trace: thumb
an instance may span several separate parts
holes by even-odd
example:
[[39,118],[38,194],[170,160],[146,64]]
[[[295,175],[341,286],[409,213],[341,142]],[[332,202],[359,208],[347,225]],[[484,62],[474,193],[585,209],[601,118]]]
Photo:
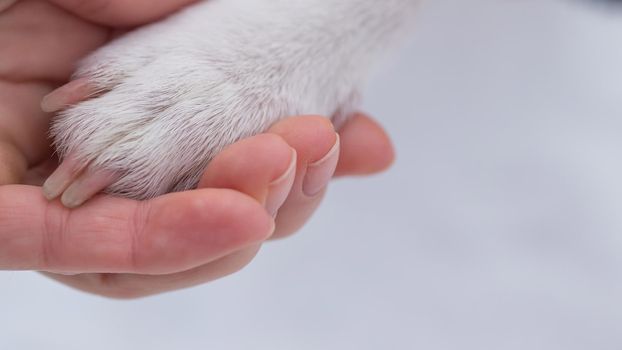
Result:
[[6,140],[0,139],[0,185],[15,184],[20,183],[27,169],[27,161],[23,155],[14,144]]

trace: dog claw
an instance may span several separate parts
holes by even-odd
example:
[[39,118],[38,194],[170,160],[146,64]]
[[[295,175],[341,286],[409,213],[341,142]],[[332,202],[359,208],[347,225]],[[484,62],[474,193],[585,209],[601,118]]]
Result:
[[61,203],[68,208],[77,208],[89,199],[109,186],[118,180],[118,175],[111,171],[98,169],[87,166],[90,164],[78,161],[77,157],[70,155],[65,159],[45,182],[43,186],[43,194],[49,200],[53,200],[60,197]]
[[75,208],[80,206],[92,197],[106,188],[118,180],[118,176],[114,173],[109,171],[86,169],[63,193],[61,199],[63,205],[69,208]]
[[74,179],[79,175],[86,165],[80,165],[76,158],[70,156],[65,160],[59,166],[48,178],[43,185],[43,194],[48,200],[52,200],[60,196],[71,184]]
[[57,112],[64,109],[69,106],[78,103],[91,97],[95,94],[95,90],[86,78],[79,78],[64,85],[53,91],[44,97],[41,103],[41,107],[43,111],[48,113]]

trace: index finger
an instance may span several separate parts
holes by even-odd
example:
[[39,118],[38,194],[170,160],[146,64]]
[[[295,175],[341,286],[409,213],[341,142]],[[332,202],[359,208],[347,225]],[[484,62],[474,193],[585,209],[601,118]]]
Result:
[[67,210],[58,201],[49,202],[42,196],[40,188],[20,185],[0,186],[0,270],[36,270],[54,272],[92,272],[158,274],[166,274],[182,271],[205,264],[238,250],[265,240],[271,235],[274,228],[273,220],[256,200],[236,191],[220,189],[205,189],[166,195],[150,201],[140,202],[100,195],[79,209]]

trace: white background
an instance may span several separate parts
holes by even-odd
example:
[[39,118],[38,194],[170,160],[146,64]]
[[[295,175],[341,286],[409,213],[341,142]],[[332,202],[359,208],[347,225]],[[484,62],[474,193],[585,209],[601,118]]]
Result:
[[569,0],[428,0],[421,10],[417,32],[401,56],[390,63],[369,88],[365,107],[384,122],[395,139],[399,157],[393,170],[376,178],[338,180],[317,216],[300,234],[286,241],[268,244],[251,266],[236,275],[209,285],[137,301],[112,301],[76,292],[33,273],[0,272],[0,349],[359,349],[476,349],[617,350],[622,348],[622,164],[622,12]]

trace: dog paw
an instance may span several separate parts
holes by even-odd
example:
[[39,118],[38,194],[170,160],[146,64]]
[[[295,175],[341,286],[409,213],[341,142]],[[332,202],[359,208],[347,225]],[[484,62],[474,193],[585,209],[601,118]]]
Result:
[[314,62],[316,53],[327,51],[310,43],[302,47],[287,27],[260,35],[256,34],[257,23],[252,20],[262,15],[249,10],[244,18],[244,10],[224,8],[221,1],[210,7],[203,5],[209,13],[199,17],[201,11],[187,11],[155,25],[149,26],[120,38],[86,58],[79,67],[73,81],[50,94],[43,102],[44,109],[59,112],[52,123],[51,133],[61,164],[45,183],[44,192],[48,199],[60,197],[65,206],[77,207],[100,191],[134,199],[147,199],[169,192],[195,188],[209,161],[227,145],[264,131],[281,118],[298,114],[344,115],[349,112],[355,84],[345,83],[333,70],[332,62]]

